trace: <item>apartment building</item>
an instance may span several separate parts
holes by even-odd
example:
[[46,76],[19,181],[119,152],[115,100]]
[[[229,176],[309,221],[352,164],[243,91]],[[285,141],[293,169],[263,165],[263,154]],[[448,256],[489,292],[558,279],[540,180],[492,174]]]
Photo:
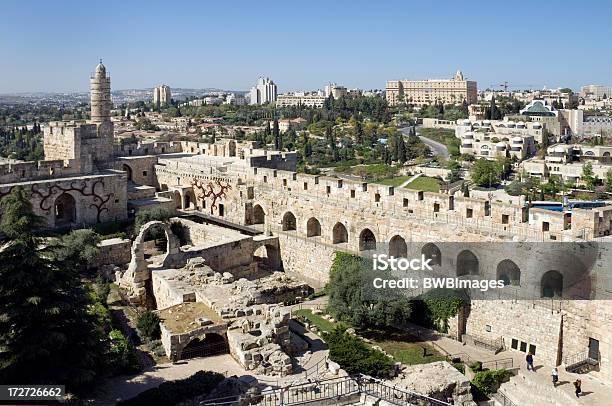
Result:
[[326,99],[325,93],[318,91],[320,92],[296,92],[292,93],[282,94],[277,97],[276,104],[277,107],[295,107],[300,106],[318,108],[322,108]]
[[521,167],[528,176],[544,179],[548,179],[552,176],[557,177],[567,182],[582,183],[583,168],[585,164],[591,163],[594,175],[601,179],[605,178],[607,172],[612,169],[612,147],[606,146],[590,146],[579,144],[556,144],[548,147],[546,155],[544,159],[534,158],[521,162]]

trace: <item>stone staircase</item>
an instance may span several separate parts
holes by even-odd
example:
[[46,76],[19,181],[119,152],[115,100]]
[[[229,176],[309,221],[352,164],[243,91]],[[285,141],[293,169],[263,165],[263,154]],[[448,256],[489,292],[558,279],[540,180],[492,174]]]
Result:
[[573,388],[572,383],[566,383],[562,386],[553,387],[552,382],[533,372],[520,370],[517,375],[512,377],[508,382],[502,384],[498,391],[500,392],[513,403],[518,406],[579,406],[580,404],[576,399],[568,388]]

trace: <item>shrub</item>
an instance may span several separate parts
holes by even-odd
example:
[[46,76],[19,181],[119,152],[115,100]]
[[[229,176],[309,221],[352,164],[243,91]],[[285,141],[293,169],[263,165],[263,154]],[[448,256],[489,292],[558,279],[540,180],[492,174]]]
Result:
[[108,359],[112,374],[129,374],[139,372],[141,368],[136,357],[133,349],[121,331],[115,329],[110,331],[109,335],[110,343],[109,355]]
[[115,235],[125,235],[126,229],[127,231],[131,222],[123,221],[124,222],[116,221],[110,221],[112,222],[100,223],[93,226],[93,231],[97,234],[106,238],[111,238]]
[[474,372],[478,372],[483,371],[482,364],[482,362],[480,361],[476,361],[474,362],[469,364],[469,368]]
[[[411,313],[411,303],[406,297],[395,291],[387,290],[383,293],[376,292],[379,296],[371,300],[366,300],[364,292],[364,287],[373,285],[367,281],[373,277],[372,264],[362,257],[341,252],[336,252],[330,272],[330,280],[326,288],[329,295],[329,312],[339,320],[345,321],[357,328],[364,328],[373,327],[380,328],[393,327],[408,320]],[[374,296],[375,292],[369,292],[370,296]]]
[[433,289],[413,300],[413,305],[412,320],[416,323],[428,327],[432,327],[439,331],[444,332],[448,332],[448,320],[456,315],[462,306],[470,300],[463,292],[449,289]]
[[463,374],[465,373],[465,364],[458,362],[460,363],[453,363],[453,366],[459,371]]
[[159,338],[160,334],[160,320],[159,316],[155,313],[151,311],[147,311],[138,317],[137,328],[141,336],[148,339],[155,339]]
[[162,405],[171,406],[201,395],[205,395],[211,392],[224,378],[223,375],[215,372],[205,371],[199,371],[187,378],[179,380],[165,382],[156,387],[143,392],[131,399],[117,403],[117,406],[139,406]]
[[154,207],[156,208],[147,209],[139,211],[136,215],[135,219],[134,228],[135,234],[138,234],[142,226],[147,223],[151,221],[165,221],[171,217],[171,213],[167,210],[159,207]]
[[473,389],[474,397],[481,399],[483,395],[487,396],[496,391],[500,384],[508,378],[510,374],[506,369],[498,369],[496,370],[489,370],[477,372],[471,382],[471,384]]
[[331,332],[322,334],[329,347],[329,355],[331,360],[337,363],[350,374],[354,374],[359,373],[376,377],[388,377],[390,371],[393,366],[393,361],[381,352],[374,350],[359,338],[348,334],[343,328],[336,328]]

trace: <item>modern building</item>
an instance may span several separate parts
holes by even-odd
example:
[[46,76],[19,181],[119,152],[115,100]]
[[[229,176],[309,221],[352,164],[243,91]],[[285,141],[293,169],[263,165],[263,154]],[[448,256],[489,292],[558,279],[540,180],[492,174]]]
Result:
[[323,92],[320,91],[316,92],[298,92],[290,93],[279,95],[276,101],[276,107],[291,107],[302,106],[307,107],[322,108],[326,99],[326,97]]
[[540,142],[547,132],[540,123],[532,123],[495,120],[471,121],[466,119],[458,121],[455,131],[456,136],[461,140],[460,153],[472,155],[478,158],[495,159],[502,157],[514,158],[522,160],[536,153],[535,145],[536,141]]
[[469,104],[477,102],[477,82],[465,80],[461,71],[457,71],[452,79],[403,80],[395,80],[387,81],[386,86],[386,98],[389,105],[396,105],[401,102],[405,102],[418,106],[428,105],[437,103],[452,104],[459,104],[465,101]]
[[608,171],[612,170],[612,147],[600,146],[591,146],[580,144],[558,144],[548,147],[545,158],[544,159],[534,158],[522,162],[521,166],[526,175],[543,179],[548,179],[553,176],[567,182],[582,183],[584,165],[590,163],[593,171],[593,175],[601,179],[605,178]]
[[344,96],[347,96],[348,92],[347,88],[343,86],[338,85],[335,83],[329,83],[329,84],[325,86],[325,97],[328,97],[333,96],[334,100]]
[[612,98],[612,86],[594,85],[581,86],[581,90],[580,94],[582,97],[595,99],[600,100],[604,98]]
[[246,99],[243,95],[239,94],[232,93],[228,94],[225,100],[225,104],[227,104],[239,106],[247,104]]
[[157,106],[169,105],[171,102],[171,91],[169,86],[165,85],[159,85],[153,89],[153,103]]
[[259,77],[257,85],[251,88],[250,93],[250,105],[259,105],[271,103],[276,101],[277,97],[277,87],[275,83],[268,78]]

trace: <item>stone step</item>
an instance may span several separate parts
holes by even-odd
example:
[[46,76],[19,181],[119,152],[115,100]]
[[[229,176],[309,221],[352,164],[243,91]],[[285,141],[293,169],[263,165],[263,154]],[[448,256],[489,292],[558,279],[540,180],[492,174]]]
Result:
[[573,397],[573,394],[566,392],[566,390],[560,387],[553,387],[551,382],[546,381],[543,377],[531,372],[519,371],[518,375],[513,377],[507,382],[501,385],[501,389],[506,395],[511,400],[518,405],[545,406],[577,406],[581,404]]

